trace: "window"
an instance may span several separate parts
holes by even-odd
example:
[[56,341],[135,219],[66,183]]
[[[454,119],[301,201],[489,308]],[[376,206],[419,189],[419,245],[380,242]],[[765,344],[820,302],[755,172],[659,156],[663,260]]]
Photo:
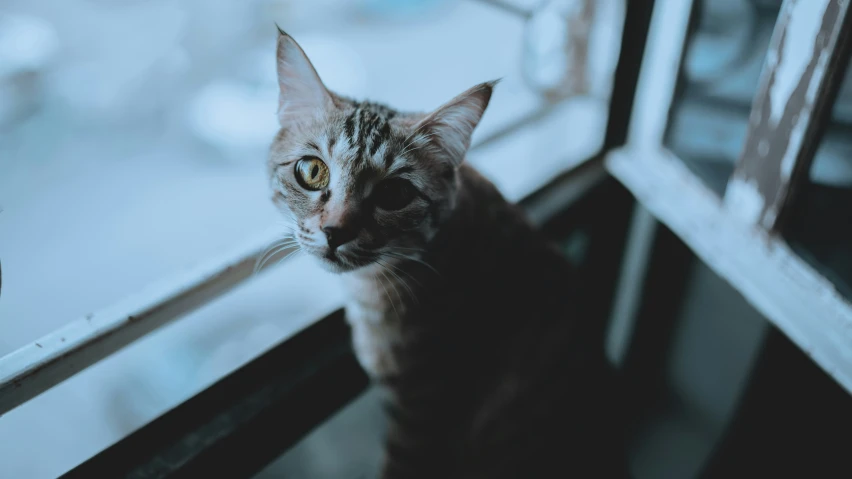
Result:
[[687,34],[686,49],[681,72],[680,90],[676,95],[666,137],[666,145],[718,195],[722,196],[729,177],[744,145],[752,99],[757,91],[761,72],[780,7],[780,2],[764,2],[748,0],[721,0],[696,2],[694,25]]
[[[608,154],[606,167],[634,194],[639,204],[634,214],[612,320],[610,354],[620,363],[648,417],[639,418],[633,458],[634,476],[699,478],[801,475],[829,476],[845,469],[849,442],[837,442],[829,432],[846,430],[850,423],[852,313],[847,284],[847,243],[848,202],[842,134],[845,105],[842,78],[849,65],[851,21],[847,1],[656,1],[627,144]],[[684,267],[684,255],[694,256],[700,263]],[[733,307],[741,309],[732,322]]]
[[[796,221],[796,211],[803,211],[824,229],[844,228],[846,215],[814,217],[829,212],[818,207],[816,189],[797,197],[809,170],[815,184],[818,167],[829,161],[825,155],[810,169],[820,139],[831,143],[830,112],[843,112],[843,101],[833,102],[849,60],[850,18],[846,1],[827,0],[811,3],[784,1],[780,7],[749,113],[747,129],[731,176],[709,175],[696,164],[703,162],[676,143],[671,151],[659,149],[669,121],[668,109],[679,87],[688,92],[691,87],[678,84],[681,55],[686,39],[691,10],[707,2],[657,2],[636,102],[640,107],[631,124],[631,142],[608,158],[608,169],[632,191],[643,206],[637,218],[655,217],[682,239],[711,269],[733,285],[758,311],[769,319],[843,387],[852,391],[852,374],[848,360],[852,345],[848,332],[852,321],[852,307],[839,291],[843,280],[834,283],[808,264],[815,252],[810,231],[789,234],[793,248],[780,236],[786,222]],[[768,9],[767,2],[750,2],[756,12]],[[701,141],[712,152],[711,129]],[[615,307],[628,318],[631,306]],[[837,169],[831,176],[835,182],[843,177]],[[654,232],[650,226],[641,233],[644,238]],[[624,305],[635,300],[635,296],[625,295]],[[843,262],[831,259],[832,264],[842,267]],[[796,251],[807,251],[804,259]],[[688,157],[678,158],[678,150]]]
[[[275,130],[274,21],[301,42],[329,87],[405,109],[431,109],[476,82],[505,78],[476,134],[469,158],[513,200],[525,199],[562,174],[579,168],[604,146],[624,5],[620,0],[594,2],[594,9],[570,10],[571,2],[535,2],[331,0],[308,2],[289,0],[155,2],[76,0],[41,2],[10,0],[0,13],[0,191],[0,259],[4,271],[0,308],[0,436],[0,476],[51,478],[87,459],[251,359],[336,309],[342,301],[334,282],[305,258],[296,257],[228,294],[222,294],[252,275],[253,263],[275,236],[276,214],[270,204],[263,168],[267,146]],[[594,27],[579,37],[562,23],[582,20]]]
[[852,146],[849,133],[852,126],[852,76],[847,69],[832,111],[831,119],[821,139],[808,175],[801,186],[787,225],[782,226],[784,234],[796,252],[828,279],[848,299],[852,297],[852,212],[848,206],[852,200]]

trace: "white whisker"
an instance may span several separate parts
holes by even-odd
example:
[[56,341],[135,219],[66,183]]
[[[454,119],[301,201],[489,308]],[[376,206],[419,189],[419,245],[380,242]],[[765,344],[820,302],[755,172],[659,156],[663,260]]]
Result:
[[393,252],[386,252],[386,254],[399,259],[409,260],[420,264],[430,269],[439,276],[441,276],[441,273],[431,265],[420,259],[413,256],[410,256],[399,253]]
[[277,241],[268,247],[267,249],[256,261],[253,274],[257,274],[265,266],[263,265],[277,254],[285,250],[294,246],[298,247],[298,242],[293,238],[284,238],[281,240]]
[[284,257],[279,260],[272,266],[273,268],[278,266],[279,264],[293,256],[303,252],[304,251],[300,248],[296,248],[295,250],[289,253]]
[[419,304],[416,296],[408,284],[397,274],[392,270],[403,271],[390,263],[383,262],[379,259],[376,259],[376,262],[381,266],[393,268],[394,269],[386,269],[386,271],[396,278],[402,285],[407,291],[410,297],[415,304]]
[[[394,303],[387,290],[387,288],[383,282],[380,282],[385,292],[386,296],[391,304],[393,308],[396,315],[399,316],[399,314]],[[388,281],[387,277],[382,270],[380,268],[379,272],[382,276],[384,278],[385,282],[389,282]],[[380,267],[381,268],[381,264]]]

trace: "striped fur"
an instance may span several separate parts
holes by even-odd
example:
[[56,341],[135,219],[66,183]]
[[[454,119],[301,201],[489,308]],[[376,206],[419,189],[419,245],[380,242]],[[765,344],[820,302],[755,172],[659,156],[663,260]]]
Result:
[[[354,348],[361,364],[387,391],[390,422],[383,478],[533,478],[556,477],[597,478],[626,477],[614,374],[605,360],[598,327],[582,315],[575,293],[578,279],[572,268],[489,182],[463,162],[472,132],[486,108],[494,83],[478,85],[429,114],[401,113],[375,103],[354,101],[327,91],[293,39],[283,33],[279,38],[279,64],[298,71],[282,71],[281,129],[272,146],[268,165],[275,199],[287,219],[297,244],[332,270],[339,271],[349,291],[346,316],[352,327]],[[329,166],[331,181],[322,191],[307,191],[294,178],[294,163],[307,156],[319,158]],[[376,196],[386,182],[401,178],[411,183],[416,193],[408,205],[392,211],[382,210]],[[322,231],[328,225],[348,225],[353,238],[333,251]],[[313,107],[294,116],[286,112],[288,105],[300,104],[299,96],[309,94]]]

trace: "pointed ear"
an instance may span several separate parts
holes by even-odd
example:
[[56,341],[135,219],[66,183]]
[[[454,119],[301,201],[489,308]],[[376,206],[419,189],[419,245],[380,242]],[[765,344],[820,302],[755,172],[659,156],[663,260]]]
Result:
[[279,27],[279,33],[277,43],[277,72],[280,91],[278,112],[279,122],[283,126],[306,115],[313,116],[332,105],[333,100],[310,61],[296,41]]
[[462,93],[427,116],[416,125],[411,138],[417,141],[416,136],[422,136],[429,145],[435,148],[452,162],[454,166],[460,166],[469,147],[473,131],[478,124],[489,102],[494,87],[500,80],[496,80],[477,85]]

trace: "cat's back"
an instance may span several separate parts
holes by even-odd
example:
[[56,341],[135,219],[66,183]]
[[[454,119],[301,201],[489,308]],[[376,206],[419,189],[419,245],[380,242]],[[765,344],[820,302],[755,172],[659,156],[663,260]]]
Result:
[[495,187],[473,170],[463,171],[466,215],[464,240],[457,245],[455,279],[460,303],[451,320],[462,326],[460,331],[475,347],[470,348],[468,358],[473,367],[468,374],[480,376],[485,388],[467,429],[467,456],[473,477],[626,477],[616,375],[604,356],[599,324],[603,319],[589,317],[578,294],[581,279],[573,265],[528,221],[518,207],[505,201]]
[[438,256],[442,257],[442,268],[448,272],[445,276],[460,293],[459,300],[465,312],[487,311],[507,318],[513,314],[528,316],[534,313],[547,315],[565,313],[576,306],[575,294],[578,277],[575,268],[539,230],[530,224],[519,207],[506,201],[494,185],[471,167],[460,168],[461,189],[457,216],[446,227],[449,240],[439,247]]
[[[461,188],[455,215],[446,224],[424,258],[436,271],[419,278],[429,285],[418,306],[405,320],[412,329],[397,357],[400,374],[388,382],[397,395],[402,416],[428,416],[427,426],[400,425],[392,431],[391,444],[408,442],[425,434],[446,435],[446,461],[435,465],[448,478],[623,477],[624,464],[617,418],[615,376],[604,357],[602,338],[594,335],[596,318],[585,317],[578,293],[579,277],[574,267],[524,216],[520,208],[507,202],[493,185],[472,168],[464,166],[460,169]],[[425,391],[429,406],[420,410]]]

